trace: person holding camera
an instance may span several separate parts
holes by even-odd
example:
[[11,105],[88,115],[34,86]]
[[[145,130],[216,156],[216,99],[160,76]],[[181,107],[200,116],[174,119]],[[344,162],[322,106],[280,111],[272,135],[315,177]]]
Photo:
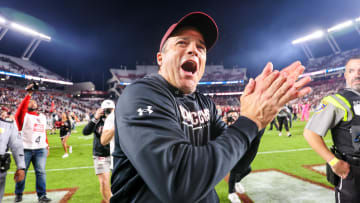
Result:
[[109,202],[111,196],[112,196],[110,188],[110,169],[111,163],[110,152],[110,148],[109,144],[103,145],[101,143],[101,137],[104,125],[105,120],[110,113],[115,109],[115,103],[111,100],[104,100],[101,105],[101,108],[97,109],[95,113],[92,117],[88,124],[84,127],[83,132],[84,135],[89,135],[94,132],[93,147],[93,158],[94,162],[95,172],[98,178],[100,185],[100,191],[105,202]]
[[231,125],[232,124],[238,119],[239,115],[239,113],[233,110],[229,110],[231,111],[228,111],[226,115],[227,117],[226,116],[227,125]]
[[[36,101],[31,99],[32,93],[39,88],[36,83],[32,83],[26,87],[27,94],[19,106],[15,115],[15,119],[22,138],[24,150],[25,162],[26,167],[25,176],[31,161],[34,167],[36,178],[36,190],[39,202],[49,202],[52,200],[46,196],[46,175],[45,168],[47,156],[49,155],[49,148],[46,131],[46,125],[47,123],[45,115],[37,112],[38,107]],[[16,183],[15,190],[16,197],[15,198],[15,202],[21,202],[23,193],[25,186],[26,177],[23,181]]]
[[[7,171],[10,167],[11,158],[10,157],[10,153],[7,152],[10,147],[11,152],[16,163],[17,169],[14,175],[15,182],[19,182],[23,180],[25,176],[25,170],[24,151],[21,136],[19,136],[18,129],[15,123],[10,117],[9,113],[3,110],[0,120],[0,138],[1,136],[0,143],[0,201],[1,203],[4,193]],[[3,113],[5,112],[7,116],[3,116]]]
[[115,119],[114,110],[112,110],[110,114],[107,117],[104,123],[103,131],[101,137],[101,144],[104,145],[110,144],[111,165],[110,168],[112,171],[113,167],[113,158],[112,154],[114,150],[115,144],[114,138],[115,132]]

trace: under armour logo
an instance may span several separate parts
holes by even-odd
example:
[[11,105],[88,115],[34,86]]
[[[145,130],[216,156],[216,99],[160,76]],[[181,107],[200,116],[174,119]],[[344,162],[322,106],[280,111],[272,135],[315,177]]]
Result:
[[149,115],[153,112],[152,107],[153,106],[147,106],[147,109],[145,109],[139,108],[137,111],[139,116],[143,116],[144,112],[150,113],[149,114]]

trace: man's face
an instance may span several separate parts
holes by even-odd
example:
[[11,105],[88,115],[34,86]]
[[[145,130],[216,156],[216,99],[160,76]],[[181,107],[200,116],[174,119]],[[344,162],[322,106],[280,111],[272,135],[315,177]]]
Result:
[[[237,112],[229,112],[227,116],[228,118],[228,124],[233,124],[238,118],[239,117]],[[231,118],[233,119],[230,119]]]
[[205,43],[203,37],[196,29],[188,27],[180,29],[176,34],[168,38],[164,46],[163,50],[157,54],[158,63],[160,67],[159,74],[163,76],[171,85],[181,90],[183,93],[188,94],[194,92],[198,83],[202,77],[204,73],[205,69],[206,57],[206,48]]
[[351,59],[346,65],[346,69],[344,75],[346,82],[346,84],[348,88],[352,88],[359,92],[360,92],[360,59]]
[[2,111],[0,116],[4,121],[7,117],[8,119],[8,113],[6,111]]
[[234,118],[232,119],[237,120],[239,116],[237,112],[230,112],[228,115],[228,116]]
[[30,100],[28,106],[28,108],[35,109],[37,109],[37,104],[35,100]]

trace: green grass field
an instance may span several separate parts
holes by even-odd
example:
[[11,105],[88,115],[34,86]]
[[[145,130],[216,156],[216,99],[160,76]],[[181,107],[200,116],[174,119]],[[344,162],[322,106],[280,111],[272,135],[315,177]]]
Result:
[[[98,203],[102,200],[99,190],[99,184],[97,178],[94,173],[92,157],[92,136],[83,136],[81,132],[83,127],[77,126],[77,133],[73,133],[67,143],[73,146],[73,153],[66,159],[61,158],[64,152],[59,138],[59,134],[53,135],[48,135],[49,142],[51,147],[49,156],[47,162],[47,189],[51,190],[53,189],[72,188],[77,187],[78,189],[69,202],[77,202]],[[261,153],[257,155],[252,165],[253,170],[274,168],[321,183],[328,184],[325,177],[304,168],[301,165],[320,164],[325,162],[312,150],[308,150],[309,146],[302,135],[305,122],[296,121],[291,131],[292,137],[288,139],[284,130],[280,138],[277,131],[266,131],[263,137],[260,145],[259,152],[264,152],[288,150],[305,149],[302,151],[294,151],[282,153]],[[219,195],[221,202],[229,202],[227,199],[227,193],[228,187],[226,181],[222,181],[215,187]],[[35,191],[35,173],[29,173],[26,182],[25,192],[31,192]],[[14,187],[13,174],[8,174],[6,182],[5,193],[14,193]],[[328,145],[332,144],[331,136],[327,136],[325,140]],[[15,166],[13,160],[10,172],[15,170]],[[61,170],[50,170],[52,169],[63,169]],[[29,170],[33,170],[32,165]]]

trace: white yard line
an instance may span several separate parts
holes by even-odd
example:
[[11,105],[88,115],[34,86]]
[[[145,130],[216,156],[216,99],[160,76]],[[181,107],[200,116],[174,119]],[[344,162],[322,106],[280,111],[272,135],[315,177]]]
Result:
[[[70,146],[74,146],[72,147],[76,146],[74,147],[79,146],[93,146],[93,144],[78,144],[74,145],[68,145]],[[51,146],[50,144],[50,149],[55,148],[63,148],[63,146]]]
[[312,150],[312,148],[299,148],[299,149],[283,150],[270,151],[260,152],[256,153],[259,154],[266,154],[281,153],[292,152],[296,151],[294,152],[299,151],[303,151]]
[[[86,169],[95,168],[92,166],[85,166],[83,167],[77,167],[67,168],[51,169],[46,169],[46,172],[59,171],[74,170]],[[29,170],[28,173],[33,173],[36,171],[32,170]],[[7,173],[9,174],[13,174],[16,172],[11,171],[9,172]]]

